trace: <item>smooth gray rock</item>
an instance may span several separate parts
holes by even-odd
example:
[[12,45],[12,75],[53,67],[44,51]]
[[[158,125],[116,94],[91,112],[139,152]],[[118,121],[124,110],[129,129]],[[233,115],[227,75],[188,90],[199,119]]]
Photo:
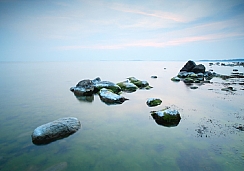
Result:
[[102,101],[107,104],[122,104],[124,101],[129,100],[127,99],[122,96],[116,94],[112,92],[112,91],[105,88],[102,88],[99,92],[99,96]]
[[61,139],[66,137],[74,133],[80,129],[81,127],[80,121],[76,118],[72,117],[68,117],[64,118],[61,118],[57,120],[50,122],[40,126],[35,129],[31,136],[32,138],[32,142],[35,144],[47,144],[58,139]]

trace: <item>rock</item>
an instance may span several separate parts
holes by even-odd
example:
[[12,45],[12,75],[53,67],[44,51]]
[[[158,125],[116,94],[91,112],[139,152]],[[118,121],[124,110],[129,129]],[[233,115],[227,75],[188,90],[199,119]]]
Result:
[[183,67],[180,71],[181,73],[183,71],[190,72],[196,65],[194,61],[189,60]]
[[162,102],[162,100],[157,98],[149,98],[146,103],[149,107],[152,107],[160,105]]
[[124,81],[124,82],[117,83],[118,86],[120,87],[122,91],[129,92],[133,92],[137,90],[138,88],[136,85],[128,81]]
[[231,87],[226,87],[228,88],[223,88],[220,90],[225,91],[237,91],[235,88]]
[[190,89],[197,89],[199,87],[195,86],[191,86]]
[[179,77],[176,76],[170,79],[173,81],[178,82],[181,80]]
[[124,101],[129,100],[125,98],[112,92],[112,91],[105,88],[102,88],[99,92],[99,96],[102,101],[107,104],[122,104]]
[[32,141],[33,143],[38,145],[43,144],[47,144],[53,141],[64,138],[74,133],[79,130],[81,126],[80,122],[77,118],[71,117],[67,117],[65,118],[61,118],[59,119],[40,126],[35,129],[31,136],[32,137]]
[[138,78],[132,77],[130,77],[128,78],[131,83],[135,84],[138,88],[143,89],[141,88],[148,89],[152,88],[152,87],[148,85],[150,84],[146,81],[142,81],[137,79]]
[[244,126],[242,125],[238,125],[240,126],[235,126],[233,127],[241,131],[244,131]]
[[152,116],[157,124],[162,125],[168,127],[173,127],[178,125],[181,119],[179,112],[176,110],[174,110],[168,108],[158,111],[152,111],[150,112]]
[[94,87],[90,88],[76,87],[72,87],[72,90],[70,91],[73,91],[76,97],[77,96],[91,96],[94,92]]
[[234,72],[237,72],[239,70],[237,69],[233,69]]
[[185,71],[180,71],[182,72],[179,72],[177,76],[180,78],[184,78],[188,76],[189,74],[189,73]]
[[95,88],[95,82],[98,80],[100,80],[99,76],[98,78],[97,78],[93,80],[86,79],[79,82],[76,86],[77,87],[72,87],[71,86],[70,91],[75,92],[73,93],[77,96],[92,96],[90,95],[94,94]]
[[157,78],[157,76],[151,76],[151,78]]
[[198,65],[196,65],[191,71],[191,72],[198,73],[204,73],[206,68],[205,67],[204,65],[200,64]]
[[121,88],[116,84],[112,82],[108,81],[100,81],[95,83],[95,87],[97,90],[95,91],[99,91],[103,88],[105,88],[111,90],[115,93],[117,93],[121,91]]
[[188,77],[184,79],[183,78],[183,82],[189,84],[190,83],[194,83],[194,79]]

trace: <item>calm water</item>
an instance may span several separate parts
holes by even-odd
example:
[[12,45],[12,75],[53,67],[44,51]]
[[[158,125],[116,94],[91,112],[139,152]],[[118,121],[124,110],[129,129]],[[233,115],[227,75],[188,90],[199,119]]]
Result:
[[[238,84],[232,85],[238,89],[233,93],[221,91],[224,81],[216,78],[212,80],[213,84],[198,85],[198,89],[192,90],[182,82],[176,83],[169,79],[176,75],[185,62],[105,62],[84,62],[14,63],[0,63],[0,131],[0,170],[36,171],[43,170],[49,171],[70,170],[113,170],[133,170],[150,170],[181,171],[202,170],[227,171],[232,170],[241,171],[244,167],[244,151],[243,144],[244,132],[235,129],[232,125],[244,123],[244,108],[243,104],[244,94],[243,86]],[[116,83],[124,80],[128,77],[133,76],[139,79],[148,81],[154,88],[150,90],[139,90],[133,93],[122,93],[123,96],[130,99],[121,105],[105,105],[96,94],[90,102],[78,99],[69,90],[70,86],[74,86],[82,79],[93,79],[99,76],[103,80],[108,80]],[[31,139],[31,133],[36,127],[56,119],[69,116],[76,117],[81,121],[82,127],[78,132],[68,137],[43,146],[33,145]],[[178,126],[171,128],[158,125],[150,115],[150,111],[163,109],[166,106],[179,110],[182,118]],[[229,67],[213,66],[214,71],[218,73],[231,73],[233,68],[237,68],[240,72],[244,72],[243,67]],[[156,97],[162,99],[162,105],[151,108],[146,105],[146,99]],[[153,75],[158,75],[157,79],[150,78]],[[210,67],[206,64],[207,70]]]

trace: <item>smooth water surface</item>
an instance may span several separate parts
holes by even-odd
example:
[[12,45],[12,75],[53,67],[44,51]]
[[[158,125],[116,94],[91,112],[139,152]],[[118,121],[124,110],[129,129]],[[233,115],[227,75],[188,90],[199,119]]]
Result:
[[[244,95],[243,85],[237,84],[231,84],[238,90],[234,92],[227,92],[221,91],[228,81],[214,78],[211,84],[198,84],[198,89],[193,90],[182,82],[172,82],[170,79],[177,74],[185,62],[167,62],[125,61],[117,62],[102,61],[98,62],[76,62],[0,63],[0,131],[0,170],[36,171],[43,170],[49,171],[72,170],[103,170],[107,171],[112,170],[141,170],[189,171],[202,170],[215,171],[244,170],[244,153],[243,142],[244,132],[237,130],[233,126],[243,124],[244,118],[243,93]],[[99,77],[103,80],[108,80],[116,83],[126,80],[130,75],[139,79],[148,81],[153,88],[149,90],[139,90],[133,93],[121,93],[129,100],[120,105],[107,105],[101,101],[97,94],[88,101],[75,97],[69,88],[76,85],[80,80]],[[69,116],[76,117],[81,121],[82,127],[78,132],[66,138],[41,146],[34,145],[31,140],[31,134],[36,127],[60,118]],[[168,106],[179,111],[182,119],[177,127],[165,127],[157,124],[151,116],[150,111],[163,109]],[[211,66],[217,73],[230,74],[236,67],[240,73],[244,71],[243,67]],[[153,97],[159,98],[163,101],[161,105],[156,107],[150,107],[146,106],[146,100]],[[158,78],[150,78],[155,74]],[[208,63],[204,64],[209,69]],[[239,82],[244,80],[234,80]]]

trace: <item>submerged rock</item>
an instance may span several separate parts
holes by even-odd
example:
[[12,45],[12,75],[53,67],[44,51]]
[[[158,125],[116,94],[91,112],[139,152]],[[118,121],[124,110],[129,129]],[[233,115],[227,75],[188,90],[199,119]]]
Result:
[[157,98],[149,98],[146,103],[149,107],[152,107],[160,105],[162,102],[162,100]]
[[179,110],[174,110],[167,108],[159,111],[152,111],[150,112],[152,116],[157,124],[162,125],[168,127],[173,127],[178,125],[181,119],[180,115],[178,111]]
[[116,94],[109,90],[105,88],[102,88],[99,92],[99,96],[102,101],[107,104],[122,104],[124,101],[129,100],[127,99],[122,96]]
[[138,88],[136,85],[128,81],[124,81],[124,82],[117,83],[117,84],[122,90],[123,91],[129,92],[133,92],[137,90]]
[[74,133],[79,130],[81,126],[80,122],[77,118],[71,117],[67,117],[65,118],[61,118],[59,119],[40,126],[35,129],[31,136],[32,138],[32,142],[35,144],[47,144],[53,141],[64,138]]

